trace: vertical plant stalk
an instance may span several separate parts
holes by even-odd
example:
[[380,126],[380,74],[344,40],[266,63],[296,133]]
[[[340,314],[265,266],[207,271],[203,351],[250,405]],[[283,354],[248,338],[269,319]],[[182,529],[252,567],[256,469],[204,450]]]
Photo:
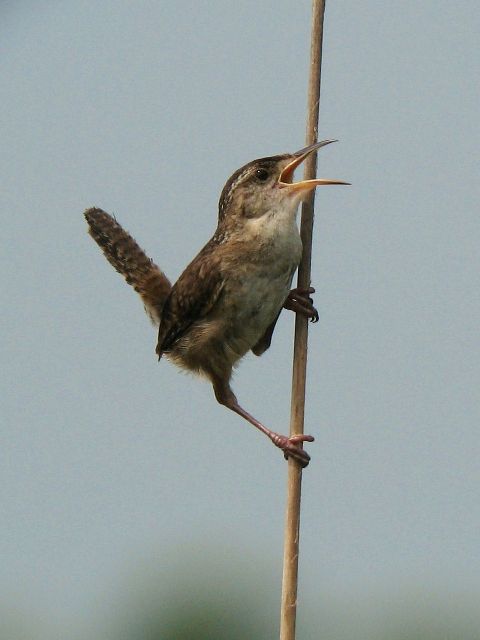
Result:
[[[280,631],[280,640],[295,640],[297,596],[300,516],[302,467],[290,457],[288,464],[287,498],[285,528]],[[306,133],[306,146],[317,142],[318,130],[324,13],[325,9],[325,0],[312,0],[312,15],[311,41]],[[308,327],[308,319],[296,313],[295,327],[290,428],[290,435],[304,433],[304,417],[306,382]],[[312,239],[315,189],[302,206],[300,233],[303,245],[303,253],[298,272],[298,287],[310,287],[311,271]],[[313,153],[305,160],[304,179],[316,178],[317,154]]]

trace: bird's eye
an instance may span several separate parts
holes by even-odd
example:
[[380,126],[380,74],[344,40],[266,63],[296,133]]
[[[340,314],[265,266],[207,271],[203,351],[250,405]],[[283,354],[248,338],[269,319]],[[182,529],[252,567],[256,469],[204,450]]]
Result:
[[264,182],[268,179],[269,175],[268,171],[264,168],[260,168],[255,171],[255,176],[259,181]]

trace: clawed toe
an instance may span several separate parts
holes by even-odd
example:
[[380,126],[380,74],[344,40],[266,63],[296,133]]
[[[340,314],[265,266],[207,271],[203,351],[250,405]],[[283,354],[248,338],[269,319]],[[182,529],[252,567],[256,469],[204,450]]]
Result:
[[288,438],[289,441],[293,443],[304,442],[314,442],[314,437],[310,435],[304,434],[296,434],[298,435],[293,435]]
[[313,436],[302,434],[298,434],[290,437],[282,436],[277,445],[283,450],[285,459],[293,458],[304,468],[309,464],[310,460],[309,454],[297,444],[304,442],[313,442],[314,440]]
[[295,295],[297,294],[303,296],[308,296],[315,293],[315,288],[310,286],[310,287],[305,288],[301,287],[296,287],[289,292]]
[[315,293],[315,289],[313,287],[303,288],[297,287],[289,292],[284,304],[285,308],[305,316],[310,319],[311,322],[317,322],[319,319],[319,315],[317,309],[313,306],[313,301],[309,294]]

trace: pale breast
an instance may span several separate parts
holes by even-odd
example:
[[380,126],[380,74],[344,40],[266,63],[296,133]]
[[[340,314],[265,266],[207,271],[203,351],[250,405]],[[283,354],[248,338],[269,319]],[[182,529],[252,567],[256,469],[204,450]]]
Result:
[[221,294],[214,307],[207,316],[192,325],[189,330],[179,341],[172,356],[179,365],[198,372],[207,371],[219,372],[232,366],[258,342],[278,316],[291,287],[292,278],[301,258],[302,246],[293,215],[288,219],[272,216],[270,220],[253,220],[245,230],[240,241],[241,251],[229,252],[222,263],[222,276],[224,283]]
[[264,334],[266,330],[274,321],[282,307],[291,287],[292,278],[301,258],[302,245],[294,220],[280,224],[273,218],[268,234],[263,223],[261,241],[256,244],[250,255],[245,255],[227,284],[225,294],[222,298],[222,311],[228,319],[231,339],[244,353],[252,348]]

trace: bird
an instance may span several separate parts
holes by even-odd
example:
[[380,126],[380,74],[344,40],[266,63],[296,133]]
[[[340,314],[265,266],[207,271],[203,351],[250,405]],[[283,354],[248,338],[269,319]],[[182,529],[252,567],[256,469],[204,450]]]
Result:
[[249,351],[260,357],[270,346],[276,323],[283,308],[289,309],[315,322],[319,318],[311,297],[313,287],[291,289],[292,279],[302,257],[302,244],[296,221],[298,206],[317,186],[350,184],[339,180],[317,178],[293,182],[294,170],[311,154],[336,140],[322,140],[295,152],[260,158],[246,164],[233,173],[224,186],[219,199],[217,227],[212,237],[185,269],[173,285],[162,270],[147,256],[134,239],[111,215],[94,206],[84,212],[90,234],[111,264],[139,294],[151,319],[158,327],[156,353],[159,360],[164,357],[179,367],[209,380],[218,402],[239,415],[267,436],[284,454],[285,458],[294,458],[303,468],[309,464],[310,457],[303,447],[303,442],[314,442],[314,437],[304,434],[285,436],[271,430],[245,410],[239,403],[231,387],[232,370]]

